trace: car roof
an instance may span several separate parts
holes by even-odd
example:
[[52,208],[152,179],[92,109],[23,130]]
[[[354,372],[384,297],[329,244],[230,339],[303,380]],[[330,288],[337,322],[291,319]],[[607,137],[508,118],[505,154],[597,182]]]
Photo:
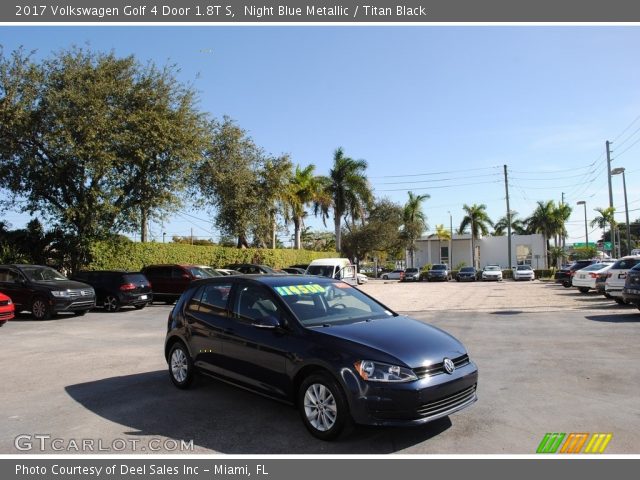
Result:
[[[325,283],[344,283],[340,281],[323,276],[307,275],[298,275],[294,276],[290,275],[275,275],[269,274],[265,275],[255,274],[249,274],[245,275],[232,277],[234,278],[230,280],[249,280],[269,286],[289,285],[293,282],[304,284],[309,283],[316,283],[320,282]],[[195,280],[192,284],[217,283],[229,281],[229,276],[225,277],[216,277]]]

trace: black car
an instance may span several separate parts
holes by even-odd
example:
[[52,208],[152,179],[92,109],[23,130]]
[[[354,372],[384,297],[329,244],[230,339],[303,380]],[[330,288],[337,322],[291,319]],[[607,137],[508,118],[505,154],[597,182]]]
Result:
[[50,267],[37,265],[15,264],[11,265],[0,265],[0,291],[11,298],[15,306],[15,312],[30,311],[35,319],[44,320],[51,318],[56,312],[71,312],[78,316],[83,315],[95,307],[95,293],[92,287],[84,283],[70,280]]
[[427,273],[426,277],[427,281],[448,281],[451,279],[451,275],[449,271],[448,266],[444,264],[434,264],[431,268]]
[[286,267],[281,269],[285,272],[288,274],[295,275],[302,275],[306,273],[306,270],[296,267]]
[[598,263],[600,261],[593,259],[591,260],[577,260],[567,268],[563,268],[557,271],[554,277],[555,283],[560,283],[566,288],[570,288],[572,285],[572,278],[576,271],[580,270],[594,263]]
[[456,281],[460,282],[469,281],[475,282],[477,280],[478,274],[474,267],[462,267],[456,275]]
[[102,305],[105,311],[110,312],[117,312],[124,306],[132,306],[138,309],[142,309],[153,300],[151,285],[147,278],[142,274],[138,272],[112,271],[81,271],[74,275],[71,279],[86,283],[92,286],[96,293],[97,304]]
[[622,297],[625,302],[635,304],[640,310],[640,263],[639,263],[627,272],[627,274],[624,287],[622,291]]
[[326,440],[335,438],[347,423],[402,426],[419,425],[443,417],[469,406],[476,401],[477,368],[460,342],[442,330],[394,312],[354,287],[337,280],[316,276],[268,276],[253,275],[210,279],[193,282],[181,297],[170,313],[164,351],[172,382],[179,388],[189,387],[196,373],[200,372],[278,400],[297,405],[306,428],[316,437]]

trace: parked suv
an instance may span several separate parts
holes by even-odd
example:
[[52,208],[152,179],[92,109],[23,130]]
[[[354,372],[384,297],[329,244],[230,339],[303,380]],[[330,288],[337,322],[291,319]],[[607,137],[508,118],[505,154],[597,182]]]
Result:
[[610,295],[618,304],[623,304],[627,303],[623,297],[622,292],[629,270],[640,263],[640,256],[626,256],[615,262],[608,272],[606,281],[605,282],[605,293]]
[[406,268],[404,277],[402,281],[406,281],[404,282],[411,281],[419,281],[420,279],[420,270],[417,268]]
[[426,277],[427,281],[447,281],[451,279],[451,275],[448,268],[447,264],[434,264],[431,268],[427,273]]
[[154,300],[164,301],[168,304],[171,304],[180,297],[192,280],[208,278],[213,277],[208,272],[197,266],[193,265],[170,264],[168,265],[151,265],[142,269],[141,272],[149,281],[153,290]]
[[640,263],[639,263],[631,269],[629,271],[626,278],[625,283],[622,294],[623,296],[623,300],[627,303],[632,303],[640,309]]
[[51,318],[53,314],[60,312],[72,312],[79,317],[95,307],[95,293],[92,287],[84,283],[70,280],[52,268],[45,266],[35,265],[15,264],[13,265],[0,265],[0,291],[11,298],[15,306],[15,311],[19,312],[24,310],[31,311],[33,317],[38,320],[45,320]]
[[98,305],[102,305],[105,311],[110,312],[117,312],[124,306],[132,306],[138,309],[144,308],[147,304],[151,303],[153,298],[151,286],[148,280],[143,274],[121,271],[82,271],[74,275],[72,279],[86,283],[92,286],[96,293],[96,300]]

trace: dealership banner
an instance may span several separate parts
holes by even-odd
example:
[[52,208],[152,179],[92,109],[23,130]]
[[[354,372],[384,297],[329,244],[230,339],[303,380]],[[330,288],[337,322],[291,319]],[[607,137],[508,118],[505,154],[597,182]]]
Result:
[[373,458],[357,459],[316,458],[300,459],[229,459],[222,457],[191,459],[152,458],[144,459],[101,458],[97,459],[75,458],[34,460],[25,457],[16,459],[0,459],[0,478],[7,480],[29,479],[102,480],[195,479],[201,480],[210,479],[249,478],[267,480],[324,480],[328,478],[382,480],[394,479],[419,480],[442,478],[499,478],[520,480],[550,478],[579,478],[583,480],[610,478],[632,478],[640,466],[639,459],[595,460],[590,458],[565,460],[501,459],[377,459]]
[[640,3],[627,0],[539,0],[534,2],[521,0],[312,0],[303,1],[281,0],[91,0],[16,0],[0,4],[0,22],[36,23],[51,22],[78,23],[113,23],[117,22],[146,23],[165,23],[176,22],[199,23],[308,23],[388,23],[489,22],[640,22]]

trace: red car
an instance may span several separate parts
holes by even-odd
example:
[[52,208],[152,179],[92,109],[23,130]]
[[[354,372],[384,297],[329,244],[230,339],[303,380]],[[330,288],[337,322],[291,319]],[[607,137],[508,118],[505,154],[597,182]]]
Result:
[[13,319],[14,317],[15,308],[13,303],[10,298],[2,293],[0,293],[0,326],[4,325],[7,321]]

